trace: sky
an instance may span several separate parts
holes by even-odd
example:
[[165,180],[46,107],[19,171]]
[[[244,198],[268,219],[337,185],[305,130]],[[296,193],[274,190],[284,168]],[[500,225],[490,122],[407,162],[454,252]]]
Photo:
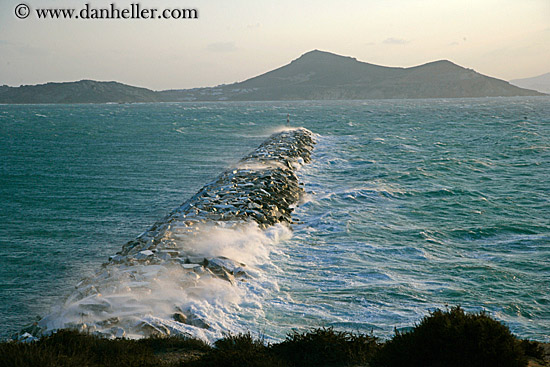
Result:
[[[110,80],[157,90],[212,86],[241,81],[287,64],[306,52],[316,49],[354,57],[361,61],[387,66],[409,67],[436,60],[445,59],[487,75],[507,80],[530,77],[550,72],[550,0],[276,0],[0,0],[0,83],[12,86],[85,79]],[[139,2],[140,8],[175,9],[198,9],[198,19],[55,19],[37,19],[36,8],[84,8],[87,2],[91,8],[108,8],[112,2],[121,10]],[[25,19],[17,19],[15,8],[22,3],[30,7],[30,15]]]

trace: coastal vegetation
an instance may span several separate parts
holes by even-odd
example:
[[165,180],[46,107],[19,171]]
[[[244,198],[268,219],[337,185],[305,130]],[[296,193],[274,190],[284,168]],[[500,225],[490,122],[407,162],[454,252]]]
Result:
[[280,343],[266,343],[262,337],[254,338],[250,333],[227,336],[210,345],[200,340],[180,337],[152,337],[140,340],[118,339],[107,339],[70,330],[63,330],[31,343],[6,342],[0,343],[0,367],[48,366],[188,366],[192,367],[213,366],[241,367],[356,366],[388,367],[397,366],[498,366],[502,367],[545,366],[549,362],[541,343],[518,339],[507,327],[485,313],[467,313],[458,306],[447,310],[436,310],[425,317],[408,332],[396,332],[392,339],[383,341],[371,334],[359,334],[327,328],[320,328],[301,333],[292,332]]

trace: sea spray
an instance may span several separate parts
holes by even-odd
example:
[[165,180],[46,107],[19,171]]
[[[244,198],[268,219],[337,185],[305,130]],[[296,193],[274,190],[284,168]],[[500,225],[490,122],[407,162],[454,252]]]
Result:
[[303,192],[295,172],[302,164],[309,162],[314,142],[311,131],[301,128],[285,130],[273,135],[231,169],[223,173],[214,181],[206,185],[193,197],[132,241],[125,244],[120,252],[110,258],[94,276],[82,280],[64,304],[30,327],[23,330],[17,338],[30,340],[63,328],[72,328],[107,337],[124,337],[137,338],[154,335],[185,335],[211,340],[221,337],[224,332],[242,330],[239,320],[246,319],[253,320],[261,310],[261,295],[278,287],[260,269],[268,260],[271,246],[280,240],[290,238],[291,213]]

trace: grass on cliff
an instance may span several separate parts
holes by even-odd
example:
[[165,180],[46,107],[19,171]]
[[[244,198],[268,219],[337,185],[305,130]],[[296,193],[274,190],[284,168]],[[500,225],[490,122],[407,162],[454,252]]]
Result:
[[515,367],[526,366],[528,358],[542,359],[543,355],[538,343],[520,340],[513,335],[507,327],[484,313],[465,313],[459,306],[446,311],[437,310],[424,318],[409,333],[397,333],[391,340],[383,342],[371,335],[337,331],[331,328],[322,328],[303,333],[290,333],[282,343],[268,344],[247,334],[229,335],[210,346],[198,340],[177,337],[130,340],[125,339],[109,340],[68,330],[64,330],[35,342],[29,343],[0,342],[0,367],[53,366],[134,366],[247,367],[370,366],[374,367],[417,366],[435,367],[440,366],[484,366]]

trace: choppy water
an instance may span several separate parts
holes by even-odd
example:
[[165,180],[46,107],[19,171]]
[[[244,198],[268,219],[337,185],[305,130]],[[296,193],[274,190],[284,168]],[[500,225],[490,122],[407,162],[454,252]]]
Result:
[[279,228],[265,234],[252,230],[246,238],[235,236],[229,241],[254,268],[254,277],[249,284],[199,292],[205,302],[193,302],[213,325],[207,337],[247,330],[279,339],[292,328],[329,326],[390,336],[395,328],[411,326],[431,309],[459,304],[470,311],[485,310],[511,327],[517,335],[543,341],[550,341],[550,171],[550,100],[544,97],[447,100],[266,103],[201,103],[124,105],[0,106],[0,336],[5,337],[19,330],[37,315],[46,316],[54,306],[61,305],[81,278],[93,274],[108,257],[259,144],[291,114],[293,125],[305,127],[318,134],[312,162],[298,171],[309,195],[293,216],[302,222],[293,226],[292,236]]

